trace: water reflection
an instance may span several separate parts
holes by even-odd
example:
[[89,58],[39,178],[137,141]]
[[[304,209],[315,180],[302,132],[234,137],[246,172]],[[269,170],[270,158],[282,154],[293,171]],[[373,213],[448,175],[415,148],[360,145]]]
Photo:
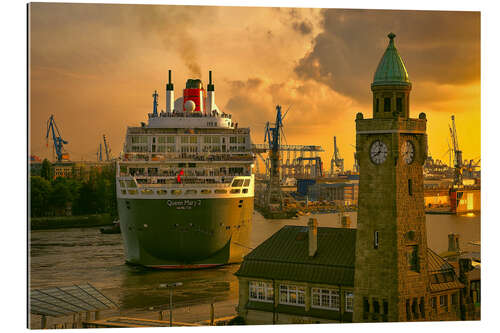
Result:
[[[174,300],[176,305],[200,303],[208,303],[215,298],[219,301],[229,299],[236,301],[238,296],[237,278],[233,275],[240,265],[230,265],[213,269],[189,271],[180,270],[174,271],[151,270],[125,264],[124,251],[120,235],[104,235],[99,232],[99,228],[88,228],[84,229],[67,229],[31,232],[30,245],[30,288],[37,288],[85,283],[90,282],[115,301],[123,309],[142,309],[169,304],[169,290],[159,288],[160,283],[183,282],[183,286],[175,289]],[[428,246],[439,254],[447,250],[449,233],[456,233],[460,235],[460,246],[463,251],[477,252],[479,247],[470,242],[480,241],[480,215],[467,215],[462,216],[446,215],[426,215]],[[319,227],[340,227],[340,218],[339,214],[319,214],[288,220],[266,220],[257,212],[253,216],[253,226],[251,236],[251,248],[257,246],[286,224],[306,226],[310,217],[318,218]],[[356,227],[356,213],[346,213],[350,217],[352,229]]]

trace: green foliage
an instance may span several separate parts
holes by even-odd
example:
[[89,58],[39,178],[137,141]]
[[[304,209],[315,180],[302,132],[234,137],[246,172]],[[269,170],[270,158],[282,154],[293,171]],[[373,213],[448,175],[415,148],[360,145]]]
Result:
[[52,190],[50,182],[43,178],[39,176],[30,176],[29,192],[30,212],[31,217],[36,216],[47,216],[47,208],[49,204],[49,197]]
[[45,158],[42,163],[40,176],[49,181],[52,179],[52,166],[50,162]]
[[[98,214],[107,213],[113,218],[117,218],[116,189],[114,168],[105,168],[102,170],[91,170],[87,177],[81,178],[70,178],[58,177],[50,182],[43,177],[31,176],[31,189],[30,193],[31,203],[31,216],[35,217],[64,215],[67,207],[71,207],[72,215]],[[47,166],[44,171],[46,176],[52,172]]]

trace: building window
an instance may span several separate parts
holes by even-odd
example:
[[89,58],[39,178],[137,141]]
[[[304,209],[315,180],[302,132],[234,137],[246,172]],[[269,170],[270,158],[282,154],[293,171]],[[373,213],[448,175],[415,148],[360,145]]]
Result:
[[391,99],[389,98],[384,98],[384,112],[390,112],[391,110]]
[[345,292],[344,296],[345,298],[345,312],[353,312],[353,302],[354,296],[353,292]]
[[312,308],[323,308],[338,311],[340,306],[340,296],[337,290],[328,289],[312,288]]
[[398,97],[396,100],[396,110],[398,113],[402,113],[403,109],[402,100],[402,98]]
[[386,315],[388,314],[388,302],[387,300],[383,300],[383,314]]
[[408,299],[406,299],[406,304],[405,302],[406,308],[406,317],[408,321],[411,320],[410,302],[410,300]]
[[374,233],[374,249],[378,249],[379,247],[379,233],[380,232],[376,231]]
[[421,297],[420,300],[419,307],[420,313],[422,318],[425,318],[425,308],[424,297]]
[[432,297],[431,300],[431,306],[433,310],[434,308],[434,311],[437,307],[436,297]]
[[231,136],[230,139],[230,143],[237,143],[237,137],[233,136]]
[[258,281],[249,281],[249,299],[255,301],[274,303],[274,292],[272,283],[268,282]]
[[414,298],[412,302],[411,309],[413,316],[413,318],[418,319],[418,311],[417,298]]
[[381,313],[380,312],[380,305],[378,300],[376,299],[374,299],[373,302],[373,312],[377,314]]
[[458,303],[458,293],[455,293],[451,295],[451,305],[457,305]]
[[447,307],[448,305],[448,295],[441,295],[439,298],[439,303],[440,307]]
[[415,272],[419,272],[419,266],[418,249],[418,245],[410,245],[412,246],[407,246],[407,253],[408,269]]
[[305,288],[300,286],[292,285],[280,285],[280,304],[288,304],[301,306],[305,306]]
[[375,112],[378,113],[379,111],[379,98],[376,98],[375,105]]
[[408,192],[411,197],[413,193],[412,188],[412,180],[410,179],[408,179]]
[[369,302],[367,297],[364,297],[363,300],[363,319],[368,319],[368,315],[370,311],[370,309]]

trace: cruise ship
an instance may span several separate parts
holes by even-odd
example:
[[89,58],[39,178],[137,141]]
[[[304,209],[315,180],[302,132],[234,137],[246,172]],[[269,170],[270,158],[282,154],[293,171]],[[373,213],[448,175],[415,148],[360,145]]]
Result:
[[127,263],[162,269],[190,269],[211,267],[242,261],[243,256],[248,252],[254,204],[254,155],[251,148],[250,129],[239,127],[230,114],[222,112],[215,103],[215,93],[211,70],[206,91],[200,79],[188,79],[182,97],[174,100],[174,87],[169,69],[169,80],[166,86],[166,109],[158,111],[158,92],[153,93],[153,107],[147,121],[135,127],[128,127],[123,151],[117,163],[116,181],[118,210]]

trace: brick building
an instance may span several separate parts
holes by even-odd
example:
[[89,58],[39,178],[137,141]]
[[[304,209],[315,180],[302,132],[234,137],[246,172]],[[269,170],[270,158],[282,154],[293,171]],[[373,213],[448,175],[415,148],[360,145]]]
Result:
[[[239,286],[239,295],[238,314],[244,318],[247,324],[342,323],[352,322],[355,314],[354,301],[355,297],[354,288],[356,237],[356,229],[318,227],[315,220],[311,219],[308,227],[294,226],[285,226],[247,255],[239,269],[235,274],[238,278]],[[431,303],[429,307],[424,306],[417,300],[412,300],[408,305],[404,320],[413,320],[422,318],[426,320],[459,320],[461,308],[458,303],[461,289],[465,286],[460,283],[453,267],[442,258],[428,248],[430,283],[428,287]],[[362,311],[361,314],[371,321],[389,321],[387,303],[381,298],[379,302],[373,302],[373,311]]]

